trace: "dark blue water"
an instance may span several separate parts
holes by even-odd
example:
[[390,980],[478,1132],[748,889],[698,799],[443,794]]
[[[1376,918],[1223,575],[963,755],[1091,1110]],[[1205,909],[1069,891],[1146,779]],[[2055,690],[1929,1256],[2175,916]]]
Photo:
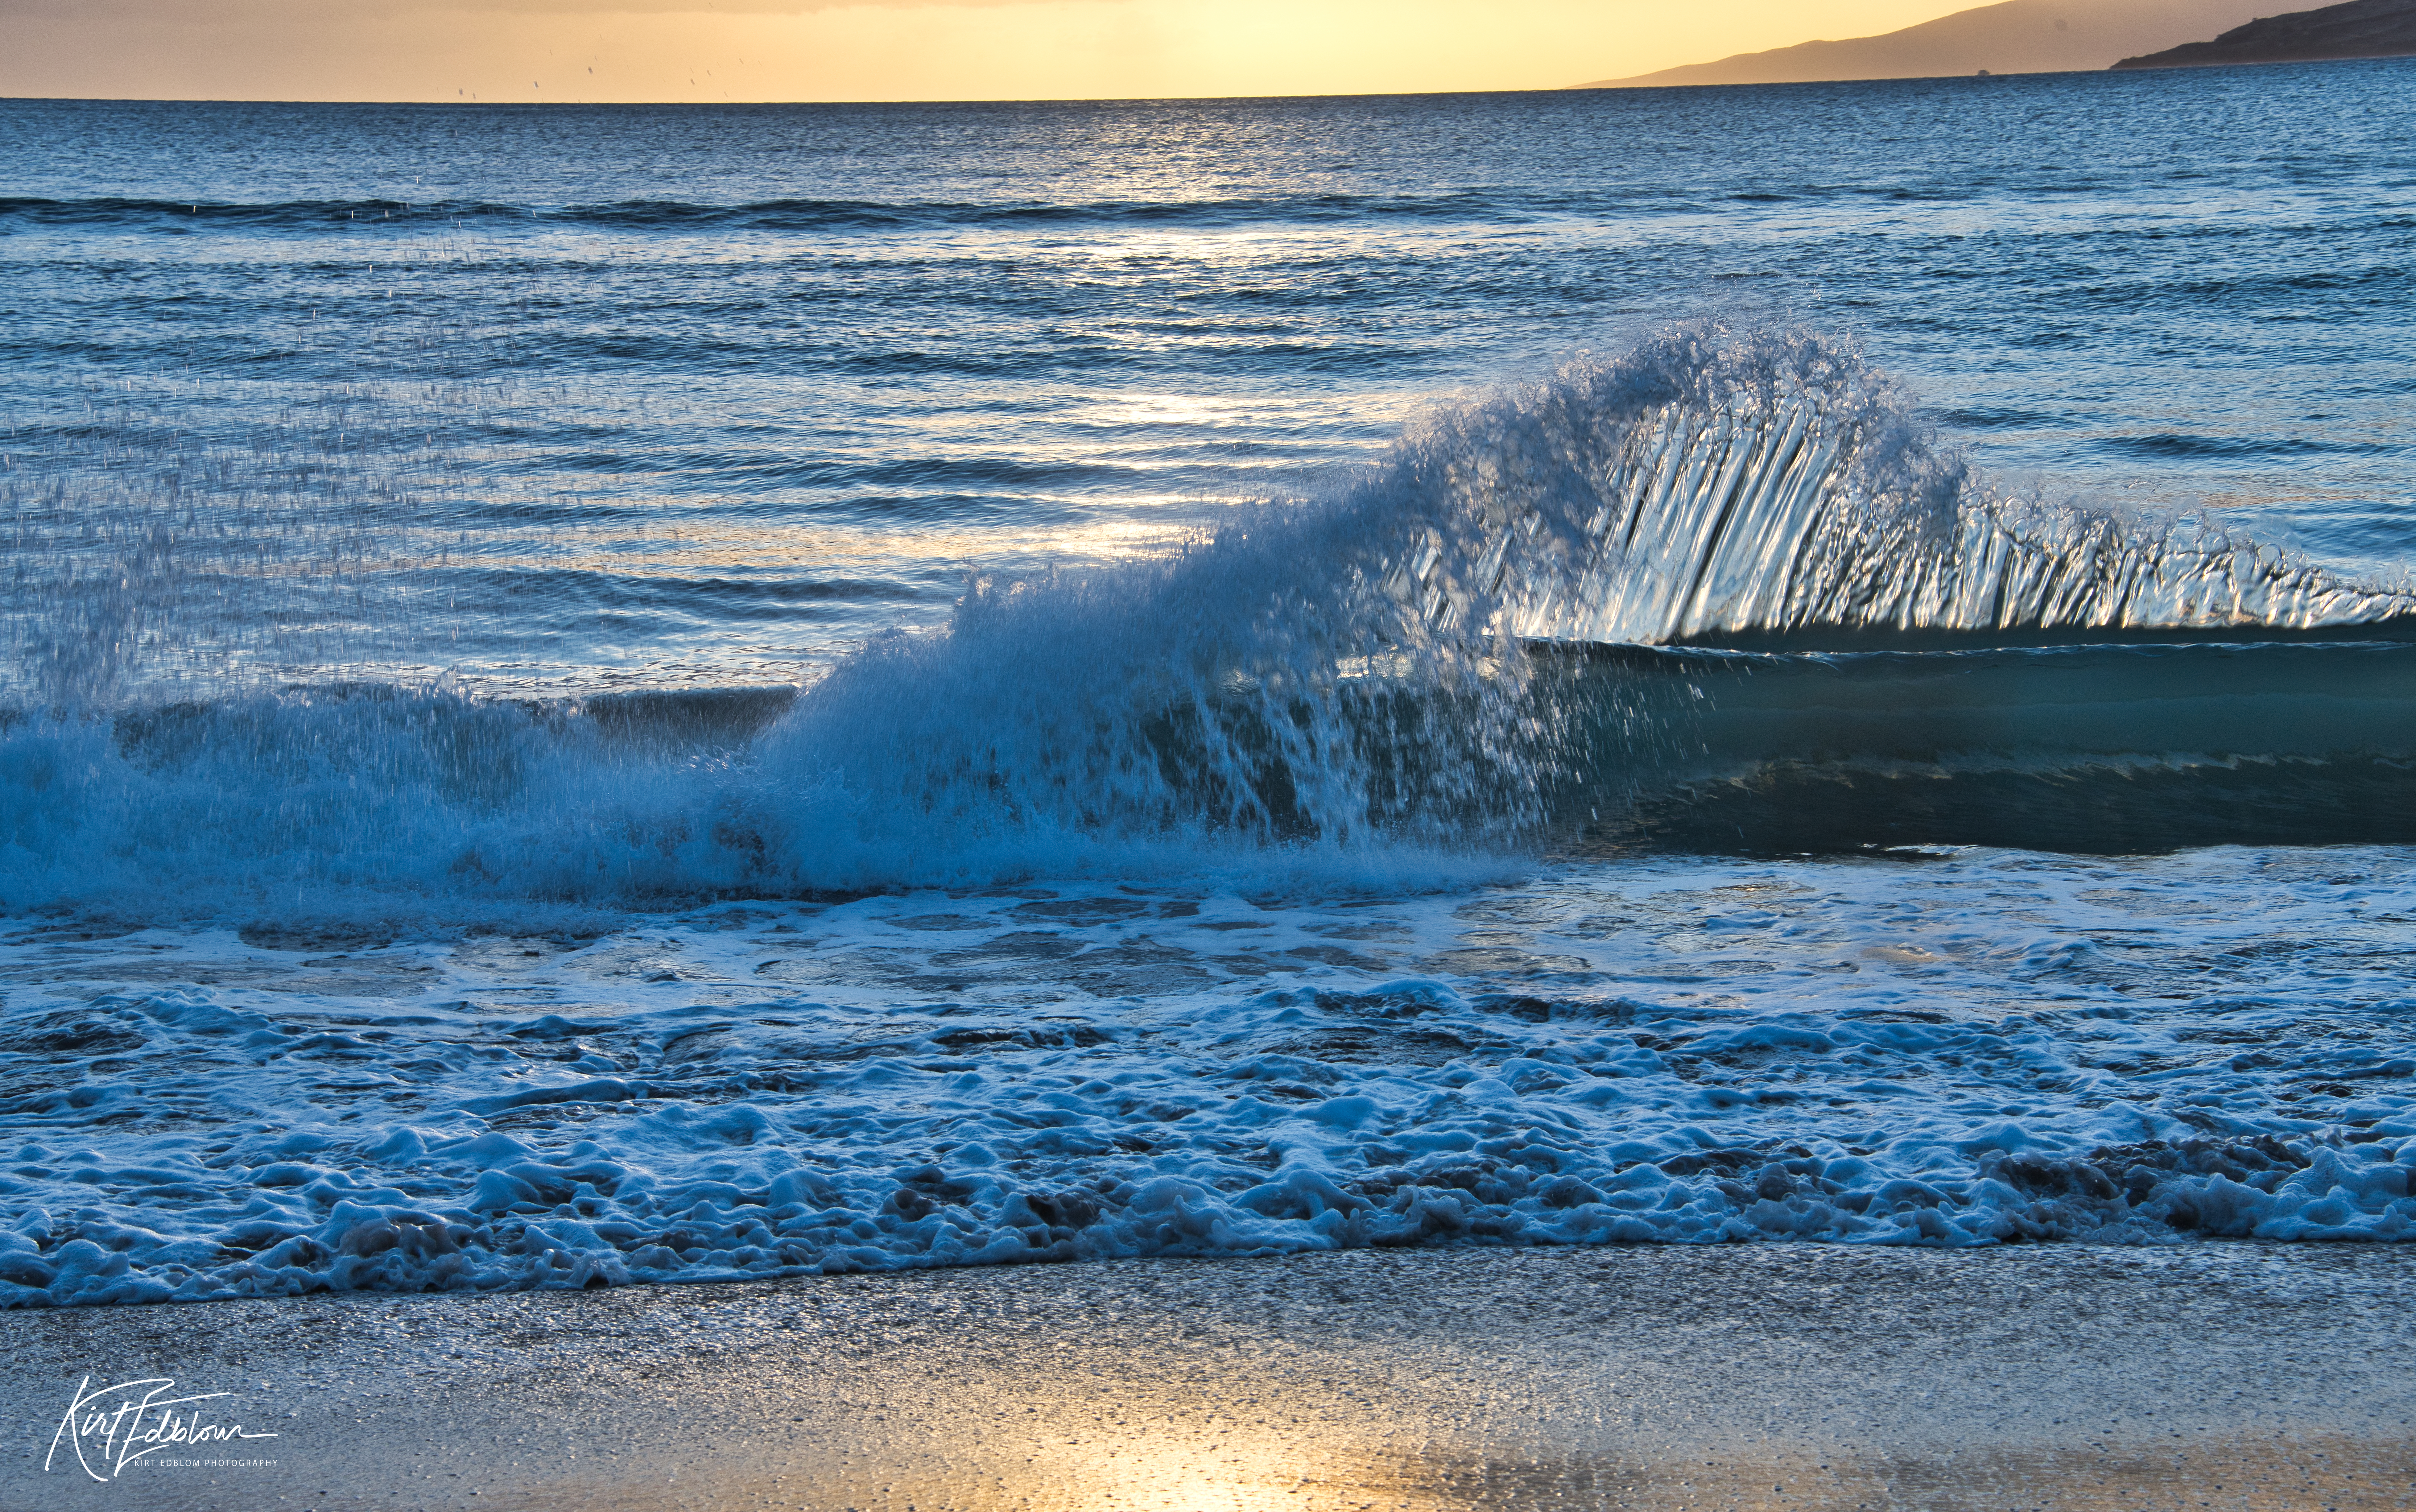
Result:
[[0,503],[11,530],[0,794],[10,1177],[0,1288],[59,1301],[363,1286],[547,1284],[1027,1258],[1420,1242],[2391,1237],[2416,1231],[2405,938],[2416,824],[2416,68],[2397,61],[2270,68],[1553,95],[1048,105],[525,109],[0,102]]

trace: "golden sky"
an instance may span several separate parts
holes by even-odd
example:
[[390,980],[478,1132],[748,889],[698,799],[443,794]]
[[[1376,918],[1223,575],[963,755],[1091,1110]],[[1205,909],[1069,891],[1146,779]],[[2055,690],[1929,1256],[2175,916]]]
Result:
[[831,4],[824,0],[618,0],[614,9],[589,0],[0,0],[0,96],[324,100],[664,101],[864,100],[1200,97],[1549,88],[1823,38],[1872,35],[1966,8],[1976,0],[989,0]]

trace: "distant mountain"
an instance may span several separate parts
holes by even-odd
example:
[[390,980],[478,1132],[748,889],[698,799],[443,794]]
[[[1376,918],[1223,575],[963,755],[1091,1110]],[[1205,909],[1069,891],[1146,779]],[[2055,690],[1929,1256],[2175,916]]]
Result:
[[[1958,75],[2102,70],[2119,60],[2251,20],[2258,0],[2007,0],[1884,35],[1842,40],[1825,40],[1576,86],[1585,88],[1787,83]],[[2408,0],[2361,0],[2362,4],[2406,4]]]
[[2416,0],[2351,0],[2345,4],[2257,20],[2221,34],[2212,40],[2194,42],[2141,56],[2125,57],[2111,66],[2119,69],[2162,68],[2416,55]]

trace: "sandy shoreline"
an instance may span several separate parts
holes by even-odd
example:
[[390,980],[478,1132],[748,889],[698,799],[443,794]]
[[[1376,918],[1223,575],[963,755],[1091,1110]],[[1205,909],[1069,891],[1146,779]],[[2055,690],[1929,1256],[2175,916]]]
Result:
[[[1369,1252],[1253,1261],[1121,1263],[572,1293],[304,1299],[1,1315],[0,1508],[739,1507],[969,1509],[1464,1507],[2390,1508],[2416,1502],[2416,1373],[2408,1369],[2416,1250],[2211,1244],[2155,1250],[2073,1247],[1952,1253],[1827,1247]],[[130,1467],[103,1483],[46,1454],[77,1383],[172,1377],[178,1392],[230,1391],[212,1410],[279,1436],[228,1449],[275,1465]]]

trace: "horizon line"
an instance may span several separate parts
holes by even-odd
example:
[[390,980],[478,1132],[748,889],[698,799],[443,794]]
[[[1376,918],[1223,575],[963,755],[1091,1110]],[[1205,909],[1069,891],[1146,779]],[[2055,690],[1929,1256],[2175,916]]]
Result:
[[[1186,104],[1300,100],[1464,98],[1520,95],[1631,95],[1683,91],[1720,91],[1824,88],[1841,85],[1897,85],[2079,76],[2137,76],[2211,71],[2206,67],[2128,70],[2108,68],[1945,74],[1852,79],[1641,84],[1594,83],[1507,89],[1349,91],[1290,94],[908,98],[873,99],[646,100],[478,99],[243,98],[169,96],[0,96],[0,105],[35,104],[145,105],[169,104],[411,107],[430,109],[714,109],[965,105]],[[2275,65],[2235,64],[2213,68],[2247,68]]]

